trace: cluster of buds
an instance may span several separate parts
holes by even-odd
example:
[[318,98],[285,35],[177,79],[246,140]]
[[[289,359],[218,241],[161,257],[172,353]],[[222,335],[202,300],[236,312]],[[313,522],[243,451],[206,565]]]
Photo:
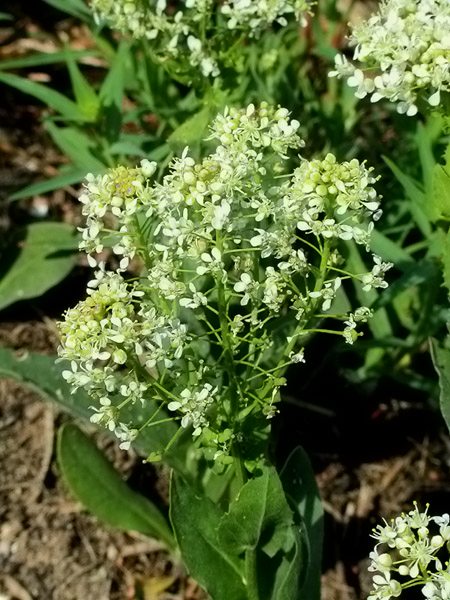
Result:
[[[371,317],[367,306],[345,314],[333,312],[333,302],[345,280],[356,280],[365,290],[386,285],[382,276],[390,265],[367,253],[374,266],[369,272],[353,273],[346,270],[342,245],[351,240],[368,251],[371,229],[380,212],[373,171],[357,161],[339,163],[333,155],[310,161],[294,156],[304,144],[298,135],[299,122],[290,118],[287,110],[262,104],[241,110],[229,109],[212,121],[209,138],[215,141],[216,150],[198,162],[185,151],[171,162],[169,170],[160,183],[153,181],[156,165],[145,160],[136,168],[118,167],[99,177],[89,176],[81,199],[86,220],[81,245],[98,271],[89,286],[87,299],[68,311],[60,328],[62,336],[61,358],[71,361],[65,376],[74,388],[85,387],[93,400],[93,419],[116,432],[126,445],[139,433],[136,424],[121,421],[121,411],[128,403],[140,403],[144,414],[151,401],[185,427],[191,427],[197,443],[213,448],[217,456],[226,456],[230,443],[249,443],[262,432],[249,433],[245,420],[252,417],[264,422],[274,414],[285,370],[290,364],[303,361],[303,348],[309,335],[323,330],[322,320],[329,316],[338,325],[329,331],[351,343],[358,337],[357,325]],[[107,271],[98,254],[109,247],[119,260],[116,272]],[[136,276],[125,277],[132,266]],[[290,173],[293,159],[299,165]]]
[[428,515],[428,508],[421,513],[416,504],[413,510],[375,528],[372,535],[377,541],[375,548],[370,554],[371,563],[368,570],[374,572],[373,581],[373,589],[367,600],[387,600],[400,597],[403,591],[415,586],[420,586],[423,596],[428,600],[450,600],[450,572],[448,562],[442,562],[449,557],[450,539],[450,518],[448,514],[433,517]]
[[350,39],[350,45],[355,48],[353,58],[357,65],[352,64],[342,55],[337,55],[335,69],[329,75],[345,78],[350,86],[356,88],[355,94],[359,99],[369,95],[372,102],[376,102],[384,98],[397,104],[397,111],[412,116],[417,113],[420,101],[426,102],[434,108],[442,102],[442,94],[447,94],[450,90],[450,3],[446,0],[382,0],[377,13],[354,27]]
[[[166,0],[156,0],[145,2],[138,0],[91,0],[91,4],[97,19],[106,21],[110,26],[124,33],[130,33],[133,37],[151,40],[153,55],[169,68],[171,72],[179,76],[188,76],[200,71],[203,77],[214,78],[219,76],[223,66],[229,67],[237,57],[232,55],[233,49],[244,36],[248,38],[257,37],[275,23],[285,27],[290,19],[302,23],[310,0],[227,0],[221,4],[210,0],[184,0],[175,6]],[[242,52],[242,45],[238,51]]]

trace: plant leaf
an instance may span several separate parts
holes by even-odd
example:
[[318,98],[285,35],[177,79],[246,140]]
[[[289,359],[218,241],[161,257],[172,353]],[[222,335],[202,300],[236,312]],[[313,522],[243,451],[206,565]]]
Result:
[[19,300],[38,297],[66,277],[73,267],[76,260],[75,251],[78,245],[78,239],[72,226],[62,223],[45,222],[30,225],[24,230],[23,235],[15,247],[11,248],[3,256],[0,265],[0,273],[4,274],[0,281],[0,310]]
[[92,139],[85,133],[73,127],[57,127],[52,121],[46,120],[46,128],[59,148],[72,160],[76,167],[85,169],[85,173],[90,172],[96,174],[102,173],[106,169],[106,165],[97,158],[94,153],[92,147]]
[[48,4],[61,11],[72,16],[79,18],[84,21],[88,22],[92,21],[92,14],[88,6],[81,0],[43,0]]
[[219,542],[217,534],[218,524],[223,514],[217,505],[205,496],[198,493],[179,475],[175,471],[172,476],[170,496],[170,517],[177,541],[182,553],[185,564],[190,573],[208,593],[215,600],[248,600],[243,581],[244,571],[240,569],[236,560],[228,555]]
[[13,201],[49,192],[54,190],[59,189],[76,184],[82,181],[86,174],[86,169],[71,166],[70,168],[60,170],[59,174],[51,178],[28,185],[9,196],[9,200]]
[[433,218],[433,212],[427,202],[427,198],[425,192],[419,188],[417,182],[408,175],[402,172],[397,165],[386,157],[383,157],[384,160],[402,186],[407,196],[411,203],[411,211],[417,226],[425,237],[429,237],[432,233],[432,228],[429,220]]
[[111,525],[128,531],[133,530],[148,536],[163,540],[169,547],[174,548],[174,540],[166,519],[156,506],[145,497],[131,490],[111,464],[90,438],[74,425],[66,424],[58,431],[57,448],[58,463],[65,481],[73,495],[91,512],[101,520]]
[[298,447],[291,453],[281,471],[280,476],[286,496],[292,509],[296,510],[301,517],[306,534],[308,553],[308,560],[305,569],[306,576],[302,586],[300,597],[308,598],[308,600],[320,600],[320,579],[322,563],[323,533],[323,509],[318,488],[309,459],[303,448]]
[[12,69],[28,68],[33,67],[46,65],[63,62],[67,59],[69,53],[73,60],[77,60],[88,57],[98,56],[98,51],[92,50],[68,50],[52,52],[36,52],[26,56],[4,60],[0,61],[0,70],[2,71]]
[[450,430],[450,349],[440,346],[437,340],[432,339],[430,342],[431,353],[434,366],[439,377],[440,397],[440,409],[448,429]]
[[288,504],[279,476],[273,467],[264,467],[260,475],[249,480],[242,488],[237,498],[232,503],[228,513],[223,516],[218,529],[219,541],[230,555],[234,554],[245,561],[248,598],[266,598],[274,600],[297,600],[303,565],[302,538],[303,533],[300,527],[300,519],[295,519],[294,514]]
[[0,82],[15,88],[24,93],[31,95],[59,113],[68,121],[84,120],[84,117],[77,104],[60,93],[44,85],[28,79],[13,74],[0,71]]
[[100,101],[95,91],[84,76],[70,52],[68,50],[66,56],[66,61],[71,81],[73,92],[78,106],[86,121],[89,122],[95,122],[97,117],[100,106]]
[[205,133],[211,117],[210,110],[208,107],[204,107],[204,108],[185,121],[171,133],[167,140],[167,142],[172,150],[176,152],[182,151],[187,146],[191,147],[193,146],[202,140]]

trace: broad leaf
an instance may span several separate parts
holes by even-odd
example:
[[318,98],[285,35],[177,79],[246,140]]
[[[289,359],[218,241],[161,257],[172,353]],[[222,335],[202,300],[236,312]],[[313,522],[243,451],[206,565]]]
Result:
[[434,208],[435,221],[444,218],[449,218],[450,214],[450,143],[445,154],[445,165],[436,164],[432,172],[432,190],[429,199],[429,201]]
[[17,243],[15,247],[9,249],[2,258],[0,265],[0,310],[19,300],[33,298],[39,296],[65,278],[72,269],[76,260],[75,251],[79,243],[72,227],[64,223],[46,222],[29,225],[25,230],[24,235]]
[[303,568],[303,546],[302,541],[303,533],[300,527],[300,519],[295,519],[294,514],[289,506],[279,477],[274,468],[265,466],[260,475],[248,481],[242,488],[237,498],[231,505],[229,511],[221,520],[218,532],[220,542],[230,555],[235,555],[244,561],[248,595],[249,599],[297,600]]
[[77,426],[66,424],[58,431],[57,452],[58,463],[64,479],[74,496],[91,512],[101,520],[113,526],[126,530],[133,530],[164,541],[169,547],[174,547],[174,542],[172,534],[165,518],[155,505],[143,496],[131,490],[111,464],[91,440]]
[[223,514],[215,503],[204,495],[197,493],[193,487],[186,483],[182,477],[174,473],[172,477],[171,486],[170,517],[177,541],[182,553],[183,559],[189,572],[209,594],[215,600],[248,600],[244,582],[244,572],[236,558],[228,554],[221,545],[218,539],[217,531],[218,525]]

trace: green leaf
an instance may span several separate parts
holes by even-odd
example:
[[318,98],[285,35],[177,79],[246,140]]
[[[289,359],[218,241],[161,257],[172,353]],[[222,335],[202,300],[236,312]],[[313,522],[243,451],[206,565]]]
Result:
[[156,506],[145,497],[131,490],[123,480],[119,474],[91,440],[77,426],[65,424],[58,432],[57,447],[57,453],[58,463],[65,481],[73,495],[91,512],[101,520],[113,526],[127,531],[132,530],[164,541],[169,547],[174,548],[174,540],[166,519]]
[[[264,468],[262,474],[249,480],[242,488],[237,498],[231,505],[229,511],[221,521],[218,533],[222,545],[232,554],[240,555],[249,550],[255,551],[263,538],[266,545],[265,550],[271,558],[279,549],[290,548],[292,540],[286,537],[286,533],[293,525],[293,515],[285,500],[280,481],[274,468]],[[270,537],[264,539],[266,530],[270,532]]]
[[19,300],[38,297],[66,277],[75,264],[76,256],[74,252],[79,244],[73,227],[63,223],[44,222],[30,225],[24,230],[23,235],[15,247],[9,249],[2,258],[0,265],[0,273],[5,273],[0,280],[0,310]]
[[409,253],[396,243],[377,230],[373,230],[371,234],[371,242],[370,246],[372,251],[379,256],[385,261],[390,261],[395,263],[396,267],[403,270],[413,262],[414,262]]
[[3,70],[26,68],[41,66],[62,62],[65,62],[69,53],[73,60],[78,60],[87,57],[98,56],[98,52],[94,50],[62,50],[64,51],[48,52],[37,52],[23,57],[4,60],[0,61],[0,70],[5,71]]
[[217,505],[204,495],[197,492],[177,473],[173,473],[171,482],[170,501],[170,517],[177,541],[182,553],[185,564],[190,573],[208,593],[215,600],[248,600],[243,581],[244,574],[235,558],[228,555],[219,542],[217,534],[217,528],[223,514]]
[[437,340],[431,340],[430,344],[433,363],[436,371],[439,377],[440,397],[440,409],[448,429],[450,430],[450,349],[446,348],[440,346]]
[[450,293],[450,231],[444,232],[438,229],[439,236],[438,240],[441,242],[440,245],[443,271],[444,283]]
[[231,504],[229,512],[222,517],[218,530],[219,541],[230,556],[235,555],[244,560],[247,592],[249,599],[297,600],[303,571],[302,532],[299,521],[294,519],[294,514],[289,506],[278,474],[273,467],[263,467],[261,475],[251,479],[244,485],[235,501]]
[[[19,356],[8,349],[0,348],[0,377],[10,377],[31,388],[45,399],[56,403],[74,416],[88,420],[92,414],[92,400],[82,388],[73,393],[70,387],[62,376],[62,371],[67,368],[67,364],[60,362],[55,362],[58,357],[29,353]],[[164,450],[179,428],[172,422],[166,422],[155,427],[143,429],[133,444],[134,448],[145,457],[153,453],[161,453],[169,465],[180,470],[184,469],[184,449],[174,444],[168,453],[164,454]],[[150,400],[146,403],[145,412],[140,405],[131,406],[122,413],[124,422],[130,421],[139,427],[154,411],[157,406]],[[159,414],[160,418],[164,418],[167,414],[161,410]]]
[[99,94],[102,104],[107,106],[113,104],[118,108],[121,109],[124,96],[126,73],[127,63],[130,59],[129,52],[129,42],[121,42],[113,59],[112,64],[102,84]]
[[301,517],[305,530],[307,542],[307,565],[305,565],[306,577],[301,589],[300,597],[310,600],[320,600],[320,580],[322,568],[323,533],[323,509],[318,488],[309,459],[303,448],[298,447],[291,453],[281,471],[280,476],[286,496],[292,509],[296,510]]
[[42,194],[76,184],[83,180],[87,172],[85,168],[78,168],[73,166],[65,169],[61,169],[59,174],[49,179],[30,184],[11,195],[8,199],[12,201],[30,197],[37,195]]
[[87,122],[95,122],[97,118],[100,106],[100,101],[95,91],[84,76],[70,52],[67,52],[66,57],[66,62],[68,69],[75,98],[80,111]]
[[171,133],[167,140],[167,142],[172,150],[176,152],[182,151],[187,146],[191,147],[199,143],[203,138],[206,132],[211,116],[209,107],[205,107],[200,111],[192,116]]
[[58,92],[44,85],[16,75],[0,71],[0,82],[15,88],[24,93],[34,97],[53,109],[60,113],[63,117],[69,121],[80,120],[84,120],[84,117],[77,104]]
[[432,188],[429,201],[434,208],[434,212],[435,220],[437,220],[450,217],[450,143],[446,150],[445,159],[445,164],[436,164],[432,172]]
[[0,378],[11,378],[28,387],[40,395],[46,400],[51,400],[61,405],[73,415],[88,420],[92,412],[89,407],[92,403],[86,393],[81,389],[72,394],[70,387],[62,377],[62,365],[55,362],[57,357],[28,352],[18,356],[11,350],[4,348],[0,348]]
[[46,121],[46,128],[59,148],[73,161],[76,167],[85,169],[85,173],[90,172],[95,174],[99,174],[106,170],[106,165],[95,156],[92,146],[92,138],[79,130],[72,127],[57,127],[52,121]]
[[75,17],[79,18],[84,21],[88,22],[92,21],[92,15],[91,11],[87,5],[81,0],[43,0],[48,4],[61,11]]
[[384,160],[402,186],[407,196],[411,203],[411,213],[415,221],[417,226],[425,237],[429,237],[432,233],[432,228],[429,221],[433,219],[433,212],[428,202],[425,192],[420,188],[415,180],[408,175],[404,173],[390,160],[386,157],[383,157]]

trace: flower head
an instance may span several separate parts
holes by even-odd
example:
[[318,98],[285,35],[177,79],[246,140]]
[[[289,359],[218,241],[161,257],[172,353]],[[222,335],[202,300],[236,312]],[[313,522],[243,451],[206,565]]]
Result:
[[355,48],[353,57],[356,62],[356,66],[348,62],[342,54],[336,57],[335,70],[329,74],[345,78],[349,86],[354,87],[356,96],[360,98],[370,95],[371,101],[376,102],[384,98],[396,103],[398,112],[413,116],[418,112],[418,103],[423,100],[433,107],[438,106],[441,101],[441,94],[450,92],[450,3],[446,0],[382,0],[377,13],[365,21],[355,26],[350,37],[350,45]]

